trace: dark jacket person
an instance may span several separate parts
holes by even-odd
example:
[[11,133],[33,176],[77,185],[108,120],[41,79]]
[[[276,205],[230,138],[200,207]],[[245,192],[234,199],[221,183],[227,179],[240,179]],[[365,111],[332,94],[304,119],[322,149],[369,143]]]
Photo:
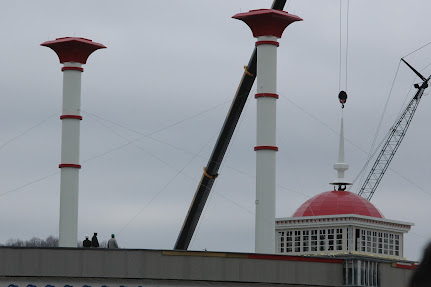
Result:
[[89,236],[87,235],[86,234],[85,239],[83,242],[83,247],[91,247],[91,241],[89,240]]
[[94,234],[91,241],[91,247],[95,248],[99,247],[99,243],[97,237],[97,233],[94,233]]

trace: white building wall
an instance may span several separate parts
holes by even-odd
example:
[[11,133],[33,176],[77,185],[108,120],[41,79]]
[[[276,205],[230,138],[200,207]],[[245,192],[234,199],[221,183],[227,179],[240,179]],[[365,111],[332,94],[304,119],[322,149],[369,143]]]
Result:
[[347,252],[347,227],[335,226],[326,226],[324,227],[293,229],[289,229],[289,228],[277,230],[276,239],[277,253],[282,254],[293,254],[297,255],[304,254],[316,254],[339,253],[343,253]]
[[[403,233],[377,229],[346,225],[345,226],[335,225],[326,225],[306,228],[291,227],[279,228],[276,231],[276,253],[280,254],[303,255],[308,255],[350,253],[355,253],[382,257],[391,258],[403,258]],[[359,233],[359,237],[356,237],[357,233]]]

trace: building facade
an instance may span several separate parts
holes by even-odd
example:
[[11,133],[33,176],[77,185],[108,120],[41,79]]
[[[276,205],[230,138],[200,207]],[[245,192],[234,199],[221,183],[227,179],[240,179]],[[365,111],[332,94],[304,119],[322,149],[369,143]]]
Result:
[[387,219],[367,200],[357,195],[347,191],[331,191],[320,194],[306,202],[296,211],[292,217],[276,219],[276,254],[313,255],[354,254],[360,254],[386,258],[403,259],[403,235],[409,231],[413,223],[391,220]]
[[[328,258],[343,258],[343,286],[384,286],[385,274],[382,266],[389,264],[396,267],[415,269],[415,263],[405,260],[403,252],[404,235],[411,229],[412,223],[386,219],[380,211],[368,200],[356,194],[346,190],[351,183],[344,178],[344,173],[349,167],[344,161],[344,132],[343,119],[341,119],[338,160],[334,167],[337,172],[337,178],[331,183],[334,187],[332,191],[323,192],[309,199],[298,208],[291,217],[279,218],[275,220],[276,254],[300,256],[322,256]],[[394,282],[394,286],[404,286],[405,282],[401,285]]]

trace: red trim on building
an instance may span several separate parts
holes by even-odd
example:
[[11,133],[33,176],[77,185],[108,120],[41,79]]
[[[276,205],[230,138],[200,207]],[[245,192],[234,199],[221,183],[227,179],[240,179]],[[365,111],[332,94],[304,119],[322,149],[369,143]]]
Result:
[[74,70],[82,72],[84,71],[83,68],[79,67],[62,67],[61,71],[72,70]]
[[278,147],[272,146],[258,146],[254,147],[255,152],[256,151],[261,150],[269,150],[278,151]]
[[279,47],[279,42],[275,41],[257,41],[255,44],[255,46],[257,46],[265,44],[274,45],[278,47]]
[[317,262],[332,263],[343,263],[344,261],[343,259],[315,258],[296,256],[276,255],[267,255],[253,254],[249,254],[248,257],[250,259],[257,259],[276,260],[297,261]]
[[392,267],[403,269],[408,269],[413,270],[417,268],[416,264],[406,264],[394,263],[393,262]]
[[60,117],[61,121],[63,119],[77,119],[82,120],[82,116],[76,115],[61,115]]
[[81,169],[81,165],[75,164],[61,164],[60,163],[59,168],[68,167],[76,168]]
[[255,94],[255,97],[256,99],[262,97],[270,97],[278,99],[279,97],[279,95],[278,94],[270,93],[257,93],[259,94]]

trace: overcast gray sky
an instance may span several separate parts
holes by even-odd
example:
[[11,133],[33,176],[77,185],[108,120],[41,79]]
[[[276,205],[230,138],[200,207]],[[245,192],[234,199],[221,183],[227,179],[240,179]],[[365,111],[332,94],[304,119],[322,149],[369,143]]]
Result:
[[[54,52],[39,44],[59,37],[74,36],[89,38],[108,47],[91,55],[82,74],[81,170],[80,175],[79,237],[98,231],[100,241],[115,233],[121,247],[169,249],[173,247],[205,165],[209,157],[255,42],[249,29],[244,23],[231,18],[235,13],[272,6],[270,0],[206,1],[74,1],[37,1],[2,1],[0,5],[0,208],[0,243],[12,238],[45,237],[58,234],[59,200],[60,122],[62,82],[61,66]],[[339,89],[340,1],[288,0],[285,10],[302,17],[304,21],[292,24],[285,31],[278,50],[278,102],[277,217],[288,217],[310,197],[333,188],[328,184],[336,175],[332,167],[337,157],[340,108],[337,99]],[[427,0],[350,0],[349,12],[347,83],[348,100],[345,110],[346,161],[350,166],[347,176],[353,180],[363,167],[393,82],[400,58],[431,41],[426,29],[430,25],[429,14],[431,2]],[[192,242],[190,249],[254,252],[255,156],[255,99],[250,97]],[[431,193],[431,175],[430,99],[424,96],[404,141],[372,200],[386,218],[416,223],[405,239],[405,257],[418,261],[423,247],[431,236],[429,225]],[[414,91],[410,89],[416,77],[401,64],[377,142],[382,138]],[[408,61],[420,70],[431,64],[431,45],[407,57]],[[347,2],[342,0],[342,52],[346,51],[346,28]],[[341,89],[346,89],[345,57],[343,53]],[[431,70],[427,68],[423,72],[427,77]]]

